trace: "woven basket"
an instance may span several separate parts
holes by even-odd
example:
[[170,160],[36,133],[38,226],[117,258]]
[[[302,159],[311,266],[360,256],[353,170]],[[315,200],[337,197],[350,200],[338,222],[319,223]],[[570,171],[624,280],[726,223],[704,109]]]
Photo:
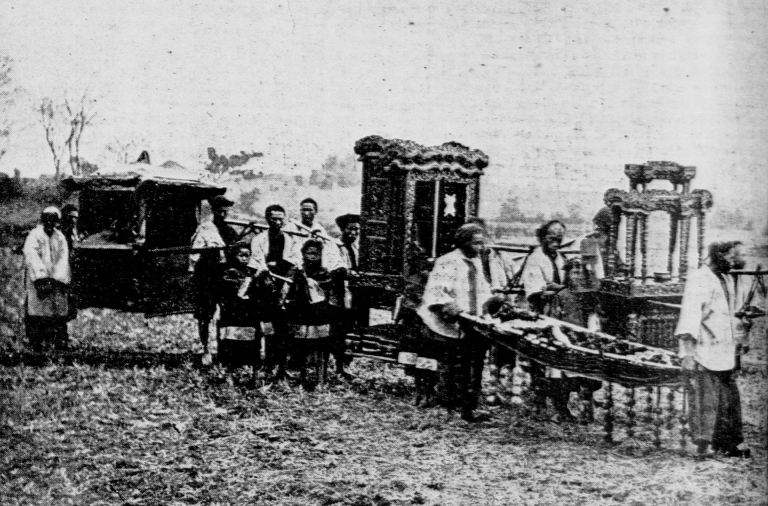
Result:
[[[625,356],[602,352],[563,342],[558,346],[544,345],[540,336],[558,326],[569,326],[582,332],[590,331],[555,319],[543,317],[539,325],[516,328],[513,321],[504,323],[462,315],[460,322],[463,332],[483,336],[491,341],[511,349],[531,360],[566,371],[620,384],[624,386],[671,385],[681,383],[681,368],[673,365],[648,362]],[[673,355],[670,351],[629,342],[629,346],[641,346],[658,353]],[[599,334],[602,338],[617,339],[605,334]]]

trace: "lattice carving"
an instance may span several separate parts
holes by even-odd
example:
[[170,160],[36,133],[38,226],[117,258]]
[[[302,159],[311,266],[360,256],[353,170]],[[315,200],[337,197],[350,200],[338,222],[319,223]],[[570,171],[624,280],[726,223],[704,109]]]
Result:
[[648,183],[654,180],[668,180],[675,186],[682,185],[685,193],[690,181],[695,177],[696,171],[696,167],[692,166],[683,166],[674,162],[664,161],[650,161],[645,164],[625,164],[625,175],[630,179],[630,188],[635,189],[640,185],[644,186]]

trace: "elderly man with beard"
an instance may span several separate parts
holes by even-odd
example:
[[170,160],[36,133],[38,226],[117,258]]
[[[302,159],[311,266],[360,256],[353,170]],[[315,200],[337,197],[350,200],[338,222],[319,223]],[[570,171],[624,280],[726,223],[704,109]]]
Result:
[[[468,421],[474,421],[474,412],[480,392],[483,365],[486,348],[485,343],[469,341],[466,337],[461,337],[458,325],[458,315],[464,313],[479,316],[492,297],[491,287],[484,275],[480,256],[485,247],[485,230],[477,224],[464,224],[456,231],[455,242],[456,249],[438,258],[425,286],[422,303],[417,312],[424,324],[422,339],[433,344],[436,349],[442,349],[439,374],[438,394],[449,408],[461,406],[462,418]],[[463,357],[460,365],[455,362],[458,355]]]
[[66,346],[68,342],[67,325],[69,314],[67,290],[71,279],[68,248],[66,237],[56,228],[60,225],[61,213],[56,207],[48,207],[42,212],[40,224],[30,232],[26,239],[23,249],[26,271],[25,281],[26,285],[26,331],[27,337],[34,351],[41,351],[43,343]]
[[727,242],[717,242],[710,245],[708,263],[690,274],[686,281],[679,320],[675,334],[679,339],[683,370],[688,374],[693,390],[689,398],[692,436],[700,457],[706,457],[710,444],[712,452],[718,452],[728,456],[749,456],[749,450],[740,450],[737,446],[743,442],[740,397],[736,382],[736,357],[741,344],[747,351],[747,339],[751,321],[745,318],[739,319],[734,315],[740,305],[736,299],[737,290],[734,277],[728,274],[733,269],[744,268],[742,245],[737,241]]

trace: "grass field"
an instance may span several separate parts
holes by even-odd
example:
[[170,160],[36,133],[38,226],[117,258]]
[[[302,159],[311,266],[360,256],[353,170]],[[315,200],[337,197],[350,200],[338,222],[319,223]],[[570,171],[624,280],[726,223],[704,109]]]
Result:
[[[287,505],[386,505],[625,504],[634,506],[664,504],[767,504],[768,372],[766,368],[766,325],[762,320],[753,331],[754,348],[739,379],[744,411],[746,446],[753,450],[753,458],[696,461],[679,447],[680,393],[674,394],[675,413],[669,412],[665,391],[662,396],[662,449],[653,448],[651,424],[641,424],[634,438],[626,438],[626,389],[614,388],[617,418],[614,445],[603,442],[603,410],[597,409],[597,423],[587,426],[555,424],[532,416],[523,406],[481,406],[482,423],[469,424],[441,409],[413,407],[413,382],[398,367],[357,359],[350,368],[356,379],[348,383],[334,381],[312,392],[288,383],[249,387],[250,370],[200,369],[195,323],[189,315],[152,319],[106,310],[83,310],[71,325],[74,352],[42,359],[21,355],[25,343],[17,338],[21,312],[20,257],[5,250],[2,259],[0,358],[0,505],[254,504]],[[641,419],[648,392],[638,390],[636,411]]]
[[[195,352],[199,352],[192,319],[186,315],[150,320],[105,310],[83,311],[73,327],[77,353],[85,358],[104,353],[125,357],[162,357],[154,361],[82,360],[89,365],[55,357],[45,364],[15,363],[7,355],[0,367],[0,505],[92,504],[272,504],[276,505],[523,504],[766,504],[766,407],[768,380],[763,363],[749,363],[739,380],[743,396],[747,443],[754,453],[752,460],[724,459],[698,462],[679,452],[677,420],[662,431],[663,449],[652,448],[650,426],[645,424],[631,441],[624,436],[622,402],[627,392],[614,388],[618,408],[617,444],[604,444],[601,425],[559,425],[533,418],[523,406],[481,407],[484,421],[471,425],[437,408],[423,409],[412,406],[412,381],[393,365],[357,360],[351,366],[355,379],[348,383],[333,382],[315,392],[283,383],[249,389],[250,370],[199,369]],[[638,413],[642,412],[644,392],[638,392]]]

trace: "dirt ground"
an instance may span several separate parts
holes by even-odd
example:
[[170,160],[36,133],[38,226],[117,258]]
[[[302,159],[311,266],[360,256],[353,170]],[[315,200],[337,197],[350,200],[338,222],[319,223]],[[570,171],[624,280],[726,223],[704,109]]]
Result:
[[[535,418],[522,406],[481,406],[481,423],[469,424],[441,409],[413,407],[413,381],[395,366],[359,359],[351,365],[352,382],[334,381],[313,391],[286,382],[250,389],[248,368],[228,372],[219,366],[207,371],[199,368],[194,323],[187,315],[152,320],[100,310],[82,311],[72,328],[76,348],[75,363],[64,357],[37,365],[6,354],[0,366],[0,505],[87,504],[91,505],[144,504],[400,505],[605,504],[768,504],[766,418],[768,376],[765,365],[765,326],[757,328],[761,342],[739,380],[745,417],[747,446],[753,450],[753,458],[697,461],[680,451],[679,411],[671,412],[663,399],[662,449],[653,448],[651,425],[642,422],[632,440],[626,437],[625,417],[627,390],[613,389],[617,405],[616,444],[603,442],[602,409],[597,409],[597,423],[586,426],[553,423]],[[641,419],[647,392],[638,390],[636,411]],[[672,403],[679,409],[679,392]]]

